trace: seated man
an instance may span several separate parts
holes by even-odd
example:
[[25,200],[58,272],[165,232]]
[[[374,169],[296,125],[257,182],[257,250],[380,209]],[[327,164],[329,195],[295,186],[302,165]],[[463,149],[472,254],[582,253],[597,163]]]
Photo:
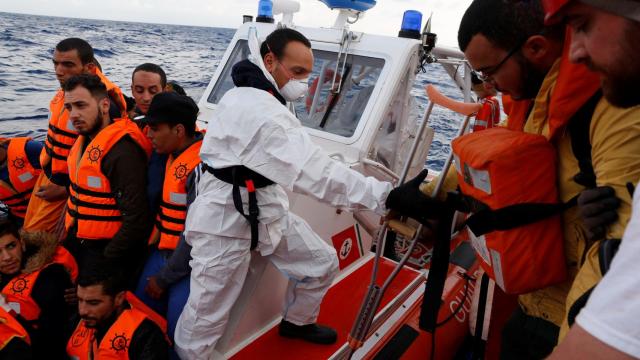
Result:
[[71,312],[65,300],[65,289],[70,288],[77,274],[77,267],[74,260],[66,250],[57,244],[56,238],[52,235],[41,232],[31,233],[23,233],[21,238],[14,224],[8,223],[0,224],[0,286],[5,303],[17,313],[17,319],[22,322],[30,337],[33,345],[34,359],[63,358],[65,340],[62,329],[67,322]]
[[189,295],[189,275],[191,270],[189,263],[191,247],[184,242],[183,235],[188,203],[188,194],[194,194],[192,175],[200,162],[199,153],[203,138],[202,133],[196,131],[196,122],[198,107],[191,98],[172,92],[165,92],[155,96],[147,113],[147,121],[149,128],[147,135],[151,141],[156,153],[169,156],[167,163],[159,207],[154,228],[150,240],[153,249],[146,263],[135,294],[148,305],[161,314],[166,314],[169,329],[168,334],[172,339],[176,324]]
[[78,300],[78,310],[80,318],[74,331],[67,343],[67,354],[74,359],[135,359],[155,360],[168,358],[168,343],[160,326],[154,321],[158,316],[149,309],[140,305],[140,301],[125,291],[125,283],[115,270],[104,263],[99,262],[84,270],[79,277],[77,294]]
[[21,225],[23,223],[30,197],[41,170],[39,156],[43,148],[43,144],[26,137],[15,137],[17,138],[0,139],[0,202],[4,203],[9,209],[9,215],[12,220]]
[[104,257],[133,272],[137,271],[144,251],[144,243],[149,235],[150,221],[146,192],[146,171],[150,144],[136,125],[126,118],[111,119],[109,113],[110,104],[106,86],[95,75],[81,75],[69,79],[64,86],[64,100],[69,119],[80,134],[69,153],[70,197],[68,203],[65,223],[68,234],[65,245],[75,257],[81,269]]

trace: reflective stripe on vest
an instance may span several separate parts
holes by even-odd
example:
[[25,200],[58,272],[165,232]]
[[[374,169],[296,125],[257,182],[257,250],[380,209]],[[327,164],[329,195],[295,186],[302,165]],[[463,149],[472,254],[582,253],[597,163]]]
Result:
[[19,322],[9,313],[2,307],[0,307],[0,351],[2,351],[6,345],[10,342],[15,338],[20,338],[28,344],[30,344],[30,339],[27,332]]
[[7,303],[15,303],[16,310],[26,321],[35,321],[39,318],[41,309],[32,297],[33,287],[37,280],[42,270],[53,264],[61,264],[70,275],[72,282],[75,282],[78,274],[78,267],[76,261],[68,251],[61,246],[58,246],[53,257],[52,261],[35,271],[25,274],[21,274],[13,278],[2,290],[2,294],[5,295]]
[[67,205],[65,224],[68,231],[74,223],[77,223],[77,237],[81,239],[95,240],[102,239],[111,239],[119,230],[122,224],[122,217],[108,179],[102,172],[101,165],[104,158],[115,144],[124,136],[129,136],[149,154],[151,150],[148,146],[149,142],[134,123],[128,119],[118,119],[100,131],[86,146],[83,151],[84,143],[90,140],[83,136],[75,143],[69,155],[69,173],[71,185],[69,189],[70,194]]
[[92,350],[94,354],[93,359],[129,359],[128,351],[132,337],[139,326],[146,318],[154,322],[166,336],[167,327],[166,320],[152,310],[130,292],[125,292],[125,299],[131,309],[124,310],[102,338],[99,345],[94,343],[94,329],[86,328],[83,321],[79,323],[67,344],[67,354],[73,358],[79,360],[90,359],[89,354]]
[[181,233],[184,231],[187,208],[187,180],[192,171],[197,167],[200,162],[199,152],[202,144],[202,140],[198,140],[187,148],[175,159],[171,155],[166,162],[165,175],[163,186],[163,193],[158,212],[154,228],[150,240],[150,245],[158,241],[158,248],[173,250],[177,247]]
[[24,218],[30,197],[34,186],[41,171],[33,167],[28,158],[25,149],[27,142],[31,140],[28,136],[10,139],[7,149],[7,165],[9,176],[9,183],[0,181],[0,202],[4,203],[9,207],[12,214],[20,218]]
[[[78,133],[70,121],[68,112],[64,107],[64,92],[60,88],[50,103],[50,109],[48,129],[44,147],[40,156],[40,162],[43,168],[47,165],[51,164],[51,173],[56,174],[60,173],[64,174],[68,173],[67,159],[73,145],[78,137]],[[120,89],[110,81],[97,69],[95,73],[105,85],[109,94],[110,99],[120,108],[122,113],[126,116],[126,103]]]
[[478,131],[494,127],[500,122],[500,109],[498,100],[491,96],[480,100],[483,105],[477,114],[474,120],[473,131]]

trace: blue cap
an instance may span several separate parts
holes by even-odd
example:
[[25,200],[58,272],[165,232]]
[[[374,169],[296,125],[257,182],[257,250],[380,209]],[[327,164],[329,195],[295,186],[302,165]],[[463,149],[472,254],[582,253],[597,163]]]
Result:
[[259,1],[258,12],[258,17],[272,18],[273,16],[273,4],[271,0],[261,0]]
[[401,31],[408,31],[412,32],[416,31],[419,33],[421,29],[422,13],[418,11],[414,10],[408,10],[404,12],[402,24]]

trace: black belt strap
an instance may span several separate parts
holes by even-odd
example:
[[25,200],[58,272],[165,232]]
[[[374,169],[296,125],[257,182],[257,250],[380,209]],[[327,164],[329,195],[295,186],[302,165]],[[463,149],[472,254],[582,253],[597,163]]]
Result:
[[[258,238],[259,211],[255,189],[265,187],[276,183],[267,178],[243,166],[235,166],[219,169],[215,169],[203,163],[203,169],[208,172],[220,180],[233,185],[232,196],[233,196],[234,206],[239,213],[249,222],[251,231],[251,250],[254,250],[258,244]],[[245,187],[248,192],[248,214],[245,214],[243,207],[242,199],[240,191],[240,187]]]
[[442,297],[449,266],[451,237],[450,226],[453,217],[448,215],[441,216],[440,222],[436,229],[436,239],[432,254],[431,264],[427,280],[425,286],[425,290],[419,320],[419,328],[431,333],[435,336],[439,311],[442,303]]
[[[598,244],[592,246],[598,246],[598,256],[601,273],[604,276],[609,269],[620,244],[621,240],[617,239],[603,239]],[[580,311],[586,304],[591,294],[595,288],[596,284],[584,293],[570,306],[567,318],[569,326],[573,326],[576,318]]]
[[[511,205],[497,210],[491,210],[487,205],[481,206],[475,204],[475,208],[482,207],[482,209],[476,212],[466,220],[466,224],[469,228],[477,237],[497,230],[507,230],[537,222],[561,213],[563,211],[576,205],[577,203],[577,196],[565,203],[548,204],[542,203],[528,203]],[[468,201],[478,201],[468,197]]]

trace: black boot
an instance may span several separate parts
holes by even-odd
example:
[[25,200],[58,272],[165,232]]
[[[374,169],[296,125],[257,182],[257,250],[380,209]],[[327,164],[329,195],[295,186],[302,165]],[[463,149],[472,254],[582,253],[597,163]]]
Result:
[[336,331],[328,327],[316,324],[300,325],[296,325],[283,319],[279,326],[279,334],[284,337],[295,338],[299,338],[309,342],[320,344],[331,344],[335,343],[337,339],[337,335]]

